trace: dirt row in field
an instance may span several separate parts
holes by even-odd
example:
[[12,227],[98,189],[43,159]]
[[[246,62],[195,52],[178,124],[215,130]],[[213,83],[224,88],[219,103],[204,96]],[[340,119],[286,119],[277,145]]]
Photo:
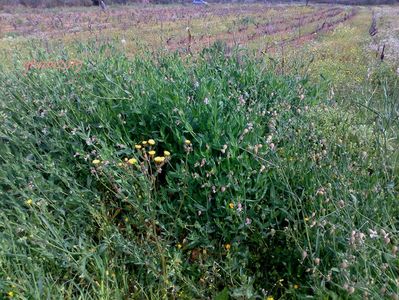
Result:
[[[257,24],[251,29],[247,27],[236,32],[222,32],[215,35],[188,36],[182,39],[175,41],[171,38],[167,40],[168,49],[175,50],[186,48],[189,50],[202,48],[206,44],[210,45],[218,40],[225,42],[229,46],[240,44],[245,44],[254,40],[267,36],[272,36],[278,34],[283,37],[277,42],[274,42],[270,45],[265,45],[263,50],[270,50],[287,44],[300,43],[313,39],[318,33],[330,31],[339,24],[347,21],[357,14],[357,9],[346,10],[339,8],[328,8],[330,9],[321,10],[310,13],[295,16],[290,18],[284,17],[262,24]],[[311,31],[300,32],[300,27],[305,27],[312,26]]]
[[3,34],[11,32],[26,36],[34,34],[58,34],[118,28],[126,29],[134,27],[139,27],[145,24],[158,24],[164,22],[182,21],[186,20],[203,19],[212,17],[243,16],[257,14],[265,14],[271,10],[283,10],[287,8],[283,6],[253,5],[246,6],[223,6],[201,7],[188,6],[186,7],[165,7],[135,8],[111,9],[105,12],[91,9],[87,11],[67,12],[43,12],[35,11],[30,13],[10,14],[0,14],[0,27]]

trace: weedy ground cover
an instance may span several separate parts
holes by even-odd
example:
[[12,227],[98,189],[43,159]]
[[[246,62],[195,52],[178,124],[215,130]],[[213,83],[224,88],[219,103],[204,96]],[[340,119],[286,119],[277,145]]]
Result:
[[[360,29],[368,21],[363,13],[346,26],[340,25],[332,34],[308,46],[315,57],[292,55],[270,59],[219,42],[191,56],[161,51],[129,58],[117,42],[74,43],[72,51],[65,47],[49,49],[32,46],[14,58],[13,67],[0,70],[0,179],[0,297],[22,299],[165,299],[297,299],[310,298],[363,299],[397,299],[399,292],[398,223],[399,125],[398,79],[394,65],[381,64],[368,56],[366,35]],[[67,61],[76,57],[82,58],[80,69],[32,68],[25,73],[23,61]]]

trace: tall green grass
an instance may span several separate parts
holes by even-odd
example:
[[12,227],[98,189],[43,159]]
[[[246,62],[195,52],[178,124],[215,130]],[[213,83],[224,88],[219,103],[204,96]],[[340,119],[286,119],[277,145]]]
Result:
[[[328,96],[328,86],[313,83],[305,76],[277,75],[272,64],[255,58],[243,52],[229,51],[220,44],[205,50],[196,58],[165,54],[128,59],[108,44],[96,49],[81,46],[79,54],[92,53],[79,72],[54,70],[30,70],[25,76],[20,65],[13,71],[0,72],[1,121],[0,138],[1,185],[0,218],[0,291],[3,298],[32,299],[154,299],[163,298],[186,299],[263,299],[269,297],[288,299],[315,298],[345,299],[394,297],[398,295],[398,160],[397,78],[386,79],[390,71],[379,70],[350,110],[337,105],[337,100]],[[35,59],[45,60],[68,59],[68,53],[50,55],[39,51]],[[150,150],[157,152],[154,156],[164,157],[165,150],[172,154],[157,164]],[[152,138],[156,145],[142,144]]]

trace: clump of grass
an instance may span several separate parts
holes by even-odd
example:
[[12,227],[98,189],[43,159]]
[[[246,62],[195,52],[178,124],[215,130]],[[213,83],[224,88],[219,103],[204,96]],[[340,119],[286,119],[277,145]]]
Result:
[[[183,58],[173,54],[128,59],[107,44],[97,49],[78,48],[94,53],[77,73],[72,70],[31,70],[25,75],[9,71],[0,73],[1,116],[0,145],[1,172],[0,259],[1,290],[4,296],[41,299],[49,297],[110,299],[127,298],[177,298],[181,299],[227,297],[239,299],[318,296],[328,294],[343,298],[366,293],[373,299],[385,288],[385,295],[397,295],[397,205],[397,174],[382,159],[378,137],[371,124],[359,124],[359,118],[332,106],[324,87],[312,83],[305,77],[276,75],[272,65],[241,52],[228,53],[220,43],[195,58]],[[57,59],[40,52],[40,59]]]

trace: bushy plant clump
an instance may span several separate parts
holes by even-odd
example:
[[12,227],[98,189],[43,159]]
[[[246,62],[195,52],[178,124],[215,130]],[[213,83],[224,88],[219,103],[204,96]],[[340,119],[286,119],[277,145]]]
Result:
[[34,298],[141,299],[174,298],[183,299],[204,298],[235,299],[319,297],[324,294],[342,298],[368,295],[372,298],[398,295],[398,265],[397,250],[398,206],[397,169],[384,159],[396,150],[381,145],[381,134],[375,131],[372,123],[359,123],[357,116],[339,109],[321,86],[312,84],[304,77],[277,75],[271,65],[240,52],[229,55],[221,45],[203,51],[199,57],[185,59],[172,54],[130,60],[110,48],[101,50],[86,61],[80,70],[31,70],[26,74],[3,72],[0,76],[1,117],[0,172],[1,179],[0,224],[0,289],[4,297]]

